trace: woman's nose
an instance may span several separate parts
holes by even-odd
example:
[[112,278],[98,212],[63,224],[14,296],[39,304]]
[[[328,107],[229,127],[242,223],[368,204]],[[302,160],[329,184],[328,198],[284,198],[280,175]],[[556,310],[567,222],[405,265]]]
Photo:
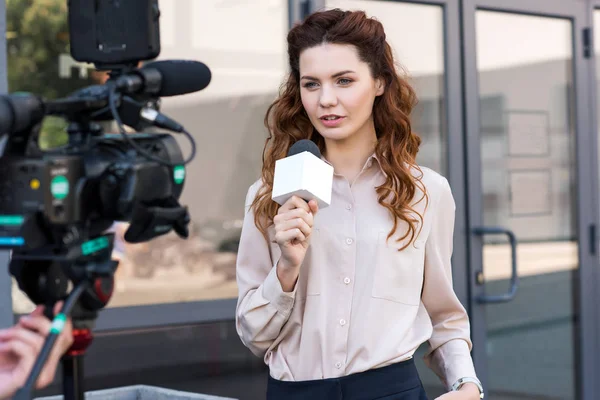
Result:
[[329,108],[336,105],[337,103],[337,97],[335,91],[331,88],[328,87],[324,85],[321,90],[319,101],[322,108]]

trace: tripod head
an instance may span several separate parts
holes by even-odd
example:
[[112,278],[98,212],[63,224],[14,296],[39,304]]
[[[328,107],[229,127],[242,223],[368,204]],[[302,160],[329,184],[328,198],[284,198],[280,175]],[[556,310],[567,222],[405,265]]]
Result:
[[69,281],[74,286],[84,283],[86,288],[82,292],[78,301],[74,306],[72,318],[75,328],[82,327],[89,327],[97,317],[98,311],[106,305],[112,296],[114,281],[114,274],[119,262],[110,259],[114,241],[114,234],[106,234],[79,243],[75,242],[53,252],[21,253],[14,253],[10,263],[10,271],[17,281],[19,288],[27,294],[34,303],[45,305],[46,315],[49,319],[53,319],[52,311],[57,301],[66,299],[69,292]]

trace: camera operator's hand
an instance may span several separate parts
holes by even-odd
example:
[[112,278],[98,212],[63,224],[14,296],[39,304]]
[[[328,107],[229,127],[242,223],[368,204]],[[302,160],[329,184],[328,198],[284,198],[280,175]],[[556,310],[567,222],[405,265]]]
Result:
[[[43,314],[44,306],[39,306],[29,315],[22,317],[16,325],[8,329],[0,330],[0,399],[10,398],[18,388],[22,387],[30,373],[46,338],[50,331],[51,323]],[[70,347],[73,342],[72,325],[69,318],[63,331],[59,336],[36,383],[36,388],[42,388],[52,383],[60,358]],[[59,312],[62,306],[62,302],[55,305],[55,314]]]

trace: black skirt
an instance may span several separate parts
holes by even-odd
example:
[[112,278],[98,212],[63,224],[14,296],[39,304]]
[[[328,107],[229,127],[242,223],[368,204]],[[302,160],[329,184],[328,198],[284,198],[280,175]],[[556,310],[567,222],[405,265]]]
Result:
[[267,390],[267,400],[427,400],[426,394],[418,374],[414,361],[410,359],[396,364],[338,378],[333,378],[303,381],[280,381],[269,376]]

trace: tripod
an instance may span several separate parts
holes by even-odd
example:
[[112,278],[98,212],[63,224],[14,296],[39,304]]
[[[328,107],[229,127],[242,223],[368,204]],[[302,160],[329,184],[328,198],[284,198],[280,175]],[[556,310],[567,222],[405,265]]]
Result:
[[[66,253],[60,256],[21,254],[13,254],[9,270],[16,278],[20,288],[37,304],[46,304],[45,315],[53,320],[51,330],[25,384],[15,395],[14,400],[30,400],[37,380],[49,355],[69,316],[72,318],[74,343],[61,360],[63,375],[63,392],[65,400],[84,400],[84,354],[93,339],[91,331],[98,313],[109,301],[113,291],[114,275],[118,262],[110,259],[114,238],[114,234],[106,234],[67,249]],[[53,319],[52,312],[54,303],[66,297],[62,310]],[[69,279],[74,285],[73,290],[66,295]]]

